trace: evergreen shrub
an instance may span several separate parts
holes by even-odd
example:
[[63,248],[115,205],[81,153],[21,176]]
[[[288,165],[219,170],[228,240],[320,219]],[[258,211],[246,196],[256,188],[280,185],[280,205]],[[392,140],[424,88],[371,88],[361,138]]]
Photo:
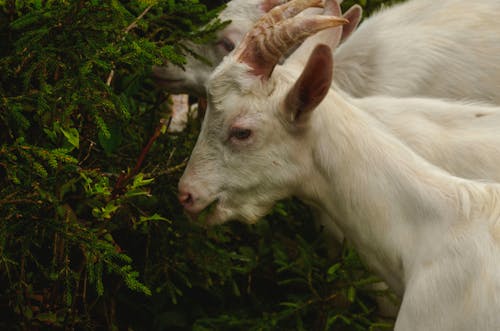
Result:
[[256,225],[232,224],[206,229],[187,220],[176,199],[177,183],[198,134],[200,120],[193,119],[184,133],[167,135],[168,111],[160,107],[169,95],[156,89],[150,78],[150,67],[165,60],[182,66],[187,49],[182,40],[205,42],[225,23],[212,20],[221,8],[219,3],[194,0],[0,0],[0,330],[367,330],[392,325],[378,317],[365,285],[376,279],[365,271],[353,251],[347,248],[337,259],[327,258],[325,243],[307,208],[293,200],[280,203],[272,214]]

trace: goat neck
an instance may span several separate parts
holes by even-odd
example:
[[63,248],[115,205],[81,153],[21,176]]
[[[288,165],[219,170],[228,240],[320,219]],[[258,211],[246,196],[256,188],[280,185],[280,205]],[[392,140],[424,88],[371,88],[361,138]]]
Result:
[[425,243],[436,241],[440,229],[448,227],[453,220],[460,219],[459,179],[453,178],[442,170],[428,163],[386,131],[382,125],[362,110],[354,107],[342,96],[330,90],[328,95],[312,116],[309,136],[313,169],[308,170],[315,174],[298,185],[296,195],[320,208],[338,222],[338,226],[356,247],[367,263],[383,277],[398,294],[402,294],[406,282],[405,275],[412,266],[416,257],[424,253],[420,251],[422,247],[430,247]]

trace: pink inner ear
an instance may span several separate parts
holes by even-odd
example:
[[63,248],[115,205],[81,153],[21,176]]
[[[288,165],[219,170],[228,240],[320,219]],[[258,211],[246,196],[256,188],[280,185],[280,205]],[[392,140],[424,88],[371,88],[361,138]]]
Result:
[[287,1],[281,0],[263,0],[260,6],[263,12],[267,13],[268,12],[273,8],[286,2]]
[[333,68],[331,51],[326,45],[318,45],[313,52],[308,64],[306,65],[305,74],[300,78],[304,79],[302,90],[303,88],[302,96],[306,98],[307,102],[305,105],[307,111],[311,110],[317,106],[323,99],[329,90],[332,78],[332,74]]
[[299,121],[308,113],[312,111],[318,106],[329,91],[332,79],[333,64],[333,60],[330,48],[323,44],[319,44],[313,51],[301,75],[286,98],[287,109],[292,115],[293,121]]
[[344,25],[343,26],[342,36],[341,40],[342,42],[349,37],[352,32],[356,29],[361,20],[362,16],[362,8],[358,5],[354,5],[346,11],[343,16],[345,18],[350,22]]

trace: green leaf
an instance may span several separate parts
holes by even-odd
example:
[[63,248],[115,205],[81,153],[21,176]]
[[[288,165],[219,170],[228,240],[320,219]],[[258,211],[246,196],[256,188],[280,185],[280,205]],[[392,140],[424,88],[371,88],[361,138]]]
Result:
[[68,130],[64,130],[61,126],[60,130],[66,138],[69,143],[74,147],[78,149],[79,147],[79,133],[77,129],[75,128],[71,128]]
[[26,319],[31,320],[33,317],[33,313],[32,309],[28,306],[27,306],[23,308],[25,309],[24,310],[23,313]]
[[134,178],[133,183],[131,188],[134,189],[136,189],[140,187],[149,185],[150,184],[154,181],[154,178],[148,179],[144,179],[144,174],[142,173],[138,173]]
[[356,297],[356,288],[352,286],[350,286],[347,291],[347,298],[349,302],[353,303],[355,301]]
[[327,270],[327,274],[330,276],[334,276],[336,273],[341,267],[341,263],[337,263],[333,265]]
[[167,223],[172,223],[172,221],[158,214],[154,214],[150,216],[140,216],[140,220],[137,225],[139,225],[146,222],[153,221],[163,221]]
[[107,155],[113,154],[121,144],[123,139],[121,128],[118,124],[112,124],[108,129],[109,136],[106,135],[106,132],[102,131],[98,132],[98,139],[100,144],[104,150]]
[[31,26],[37,23],[43,18],[40,12],[36,11],[32,12],[18,18],[17,20],[13,21],[10,25],[11,28],[15,30],[19,30],[24,28],[28,26]]

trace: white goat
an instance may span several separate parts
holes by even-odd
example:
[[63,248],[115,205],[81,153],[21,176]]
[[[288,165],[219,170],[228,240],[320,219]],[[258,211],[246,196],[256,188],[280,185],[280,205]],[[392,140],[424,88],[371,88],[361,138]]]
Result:
[[[274,7],[289,0],[233,0],[227,3],[227,7],[220,13],[218,18],[222,21],[231,21],[231,23],[221,30],[217,32],[216,41],[206,44],[195,44],[190,42],[186,42],[189,48],[209,61],[210,65],[205,62],[200,61],[189,55],[185,58],[187,62],[184,69],[177,66],[170,65],[153,67],[153,75],[159,86],[173,93],[187,93],[197,96],[205,96],[205,84],[211,73],[227,54],[234,49],[235,45],[239,44],[245,34],[260,17]],[[346,31],[341,38],[347,38],[347,36],[355,27],[355,22],[359,22],[360,14],[358,19],[350,18],[353,22],[352,29]],[[317,10],[309,9],[310,14],[320,11],[319,7]],[[317,1],[316,6],[320,6],[322,1]],[[340,14],[340,9],[337,5],[339,12],[335,14]],[[358,5],[354,8],[360,8]]]
[[[335,220],[370,268],[377,272],[403,300],[394,330],[483,330],[498,330],[500,324],[500,186],[459,179],[434,166],[397,139],[384,125],[361,109],[347,97],[330,89],[333,65],[331,52],[327,46],[321,45],[315,48],[303,70],[292,65],[276,66],[279,58],[297,42],[316,31],[339,24],[341,19],[324,16],[287,17],[302,8],[306,1],[294,1],[274,10],[253,28],[238,47],[215,71],[208,84],[208,108],[201,132],[188,165],[179,185],[179,199],[190,214],[197,214],[209,206],[213,206],[206,221],[212,225],[234,219],[255,223],[279,199],[294,195],[321,210]],[[409,100],[410,107],[419,107],[421,100]],[[377,103],[389,102],[378,98]]]
[[[367,19],[336,51],[335,83],[353,96],[387,95],[396,96],[429,96],[454,99],[472,99],[500,104],[500,62],[497,57],[500,52],[500,0],[478,0],[473,3],[461,0],[410,0],[399,4],[384,8]],[[185,70],[171,66],[153,68],[153,74],[163,87],[174,93],[188,93],[203,96],[205,92],[204,85],[212,70],[234,47],[257,19],[267,10],[287,0],[232,0],[220,15],[221,20],[232,20],[231,24],[218,33],[217,42],[205,45],[193,45],[194,50],[208,59],[212,67],[189,57]],[[361,7],[355,6],[344,15],[352,22],[344,26],[342,39],[346,38],[358,24],[361,17]]]

